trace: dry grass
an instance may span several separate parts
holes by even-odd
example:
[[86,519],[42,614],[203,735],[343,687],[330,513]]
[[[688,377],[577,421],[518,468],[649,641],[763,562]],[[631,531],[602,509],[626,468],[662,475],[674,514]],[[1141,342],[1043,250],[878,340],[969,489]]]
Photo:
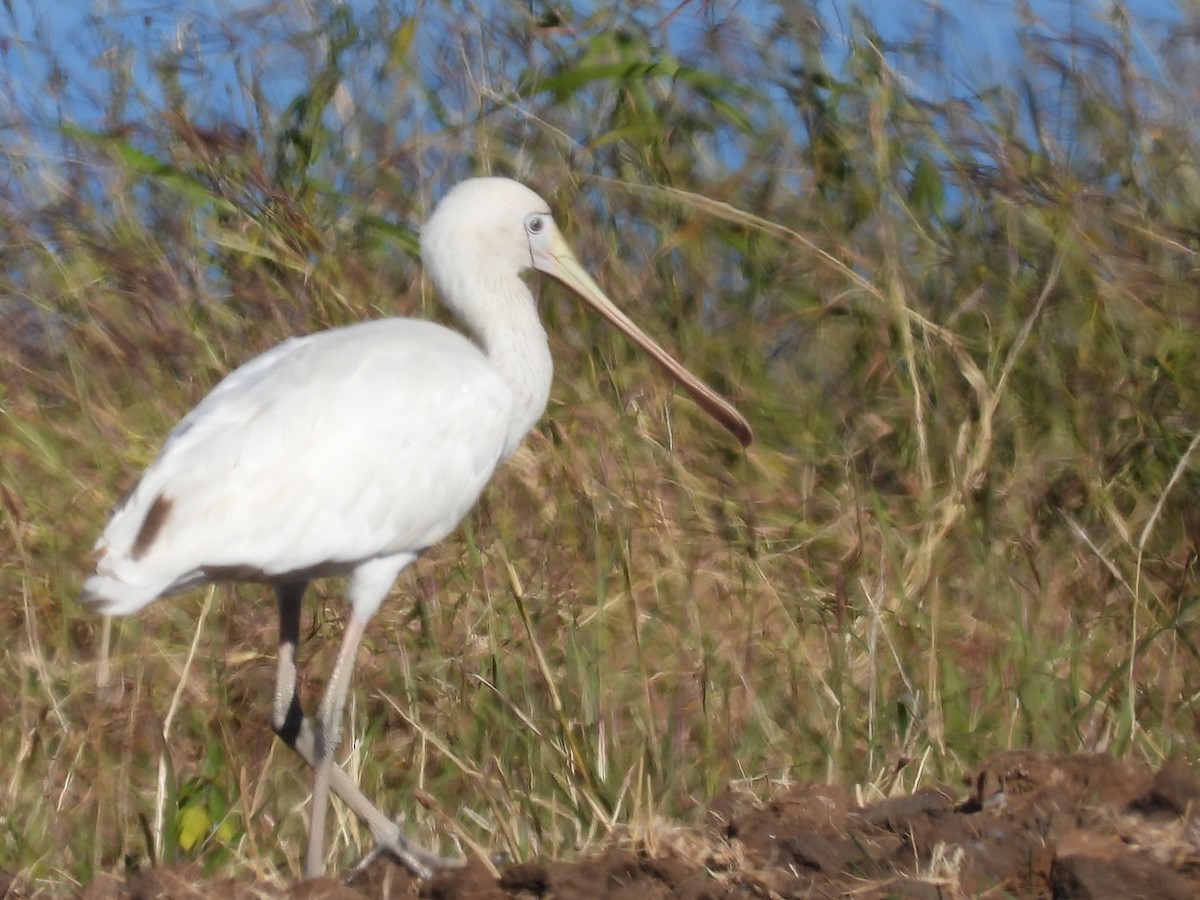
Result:
[[[1036,111],[1003,86],[968,103],[912,98],[863,22],[842,70],[829,73],[811,25],[771,6],[774,32],[731,14],[681,50],[649,7],[620,34],[601,12],[560,30],[513,5],[480,27],[435,4],[408,21],[375,10],[348,37],[339,13],[290,38],[313,63],[298,106],[271,105],[250,72],[244,89],[260,101],[249,116],[169,93],[103,131],[58,133],[63,157],[10,155],[2,203],[2,269],[0,619],[0,866],[58,891],[155,852],[196,855],[211,871],[298,872],[307,776],[268,733],[275,612],[262,589],[221,587],[156,605],[114,627],[108,689],[96,690],[100,625],[74,603],[104,513],[152,456],[172,424],[228,370],[286,336],[381,314],[440,315],[416,274],[410,230],[448,183],[471,171],[515,173],[549,195],[564,230],[610,293],[749,413],[760,441],[743,455],[618,340],[547,286],[542,301],[559,370],[549,413],[458,534],[420,560],[373,623],[357,668],[344,763],[428,845],[474,841],[515,858],[572,852],[620,827],[682,817],[727,786],[831,777],[878,797],[944,777],[1000,748],[1101,749],[1158,759],[1196,749],[1199,680],[1195,634],[1198,217],[1194,80],[1165,85],[1143,75],[1116,30],[1104,52],[1064,71],[1072,90]],[[303,654],[310,700],[328,669],[344,611],[336,583],[310,597]],[[357,822],[342,816],[330,854],[346,864],[364,844]],[[1039,116],[1075,134],[1069,149],[1018,123]],[[1053,72],[1069,45],[1048,43],[1029,64]],[[16,123],[31,153],[39,122]],[[168,845],[151,850],[159,807]],[[828,81],[797,75],[797,58]]]

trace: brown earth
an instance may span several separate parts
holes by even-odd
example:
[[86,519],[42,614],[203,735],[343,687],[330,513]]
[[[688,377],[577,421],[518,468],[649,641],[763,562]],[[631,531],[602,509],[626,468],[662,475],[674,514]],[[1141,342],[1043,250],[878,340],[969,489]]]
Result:
[[[811,783],[793,786],[764,803],[738,792],[721,795],[710,804],[707,827],[665,829],[650,842],[617,841],[602,853],[576,862],[533,861],[507,866],[496,879],[480,864],[421,883],[390,862],[378,861],[347,883],[325,878],[282,889],[254,882],[206,881],[185,865],[97,879],[79,895],[86,900],[148,900],[152,898],[275,897],[299,900],[379,900],[416,896],[441,900],[503,900],[507,898],[705,900],[728,898],[935,898],[1000,897],[1105,900],[1200,898],[1200,780],[1184,761],[1171,761],[1155,774],[1140,763],[1095,755],[1056,756],[1014,750],[994,756],[968,778],[964,789],[930,789],[860,807],[843,787]],[[8,888],[0,871],[0,897],[29,897],[17,884]]]

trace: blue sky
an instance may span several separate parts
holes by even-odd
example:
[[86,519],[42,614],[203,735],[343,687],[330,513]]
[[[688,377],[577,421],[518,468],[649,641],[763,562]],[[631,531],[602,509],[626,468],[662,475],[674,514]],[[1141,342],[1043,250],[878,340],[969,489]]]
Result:
[[[68,0],[8,0],[0,17],[0,117],[7,118],[14,107],[22,114],[36,109],[42,122],[53,122],[59,112],[90,125],[100,120],[105,99],[112,95],[103,63],[106,39],[124,41],[144,68],[153,55],[171,47],[185,47],[205,60],[206,77],[188,79],[187,54],[179,78],[194,107],[229,111],[234,121],[254,121],[250,111],[236,108],[250,101],[235,90],[234,60],[256,67],[269,87],[274,86],[272,101],[282,107],[303,82],[305,62],[299,51],[256,53],[251,41],[264,29],[277,28],[281,44],[288,28],[303,27],[303,5],[279,0],[280,14],[273,19],[247,21],[247,11],[264,7],[260,0]],[[989,83],[1009,81],[1016,62],[1020,21],[1017,0],[817,0],[835,46],[829,58],[837,60],[836,42],[849,26],[851,8],[866,11],[886,39],[898,42],[917,34],[936,36],[944,52],[947,83],[935,84],[929,72],[910,72],[915,85],[933,95],[966,92]],[[1051,29],[1104,31],[1115,0],[1030,0],[1029,7]],[[1153,74],[1162,22],[1181,17],[1174,0],[1124,0],[1136,18],[1135,39],[1145,70]],[[727,6],[752,23],[765,3],[750,1],[679,6],[672,0],[662,4],[684,34],[688,26],[687,17]],[[47,90],[50,61],[41,49],[50,47],[67,74],[67,90],[59,95]],[[426,6],[419,0],[385,0],[401,10]],[[358,13],[374,5],[373,0],[347,0]],[[153,83],[145,68],[135,74],[140,83]]]
[[[950,58],[949,68],[965,81],[975,81],[979,75],[1008,73],[1020,60],[1017,52],[1021,21],[1016,0],[942,0],[938,3],[906,0],[821,0],[819,4],[828,25],[848,21],[848,10],[852,7],[862,10],[874,21],[885,38],[900,41],[915,33],[931,32],[939,35]],[[1141,53],[1143,63],[1153,66],[1164,23],[1180,21],[1180,6],[1171,0],[1123,0],[1119,4],[1111,0],[1029,0],[1028,4],[1034,15],[1050,29],[1064,32],[1089,31],[1106,32],[1115,7],[1122,6],[1130,11],[1134,22],[1135,45]]]

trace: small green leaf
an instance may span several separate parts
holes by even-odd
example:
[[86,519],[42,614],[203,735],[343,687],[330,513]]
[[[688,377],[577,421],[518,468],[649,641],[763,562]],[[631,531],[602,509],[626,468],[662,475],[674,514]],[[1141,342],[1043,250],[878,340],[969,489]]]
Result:
[[942,209],[944,198],[944,187],[941,174],[936,165],[926,156],[922,156],[915,167],[909,191],[909,199],[912,206],[928,214],[936,214]]
[[208,835],[212,823],[207,810],[202,802],[198,800],[182,809],[177,819],[177,845],[186,852],[190,852],[194,848]]
[[409,18],[393,31],[389,44],[389,62],[393,65],[402,66],[407,62],[416,33],[416,18]]

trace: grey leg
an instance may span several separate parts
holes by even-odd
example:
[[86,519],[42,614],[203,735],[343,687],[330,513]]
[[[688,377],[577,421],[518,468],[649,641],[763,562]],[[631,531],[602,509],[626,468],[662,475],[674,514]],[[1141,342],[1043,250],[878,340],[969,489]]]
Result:
[[276,684],[273,705],[272,725],[277,735],[290,747],[297,750],[297,742],[304,720],[296,683],[297,679],[296,654],[299,638],[301,603],[308,582],[295,582],[277,586],[276,595],[280,618]]
[[342,643],[327,685],[315,724],[314,769],[314,782],[305,875],[309,878],[317,877],[323,869],[325,826],[333,756],[341,741],[344,704],[358,648],[367,622],[355,612],[348,621]]
[[[316,771],[318,762],[317,741],[312,724],[304,717],[296,688],[296,652],[299,636],[301,602],[307,583],[297,582],[278,586],[276,591],[280,615],[280,634],[276,686],[273,707],[273,727],[278,736]],[[330,759],[327,765],[326,786],[366,824],[376,843],[372,856],[381,851],[392,855],[417,877],[427,878],[435,871],[462,867],[465,860],[441,857],[411,842],[397,824],[380,811],[361,791],[355,782],[338,766],[331,764],[336,745],[328,749]],[[310,856],[312,852],[312,829],[310,825]],[[346,654],[345,642],[338,661]],[[318,848],[318,868],[323,850]],[[350,672],[346,671],[344,676],[347,686]],[[315,817],[316,786],[314,784],[314,813]],[[323,849],[323,809],[321,843]],[[306,876],[312,876],[306,863]],[[326,703],[330,699],[327,688]]]

